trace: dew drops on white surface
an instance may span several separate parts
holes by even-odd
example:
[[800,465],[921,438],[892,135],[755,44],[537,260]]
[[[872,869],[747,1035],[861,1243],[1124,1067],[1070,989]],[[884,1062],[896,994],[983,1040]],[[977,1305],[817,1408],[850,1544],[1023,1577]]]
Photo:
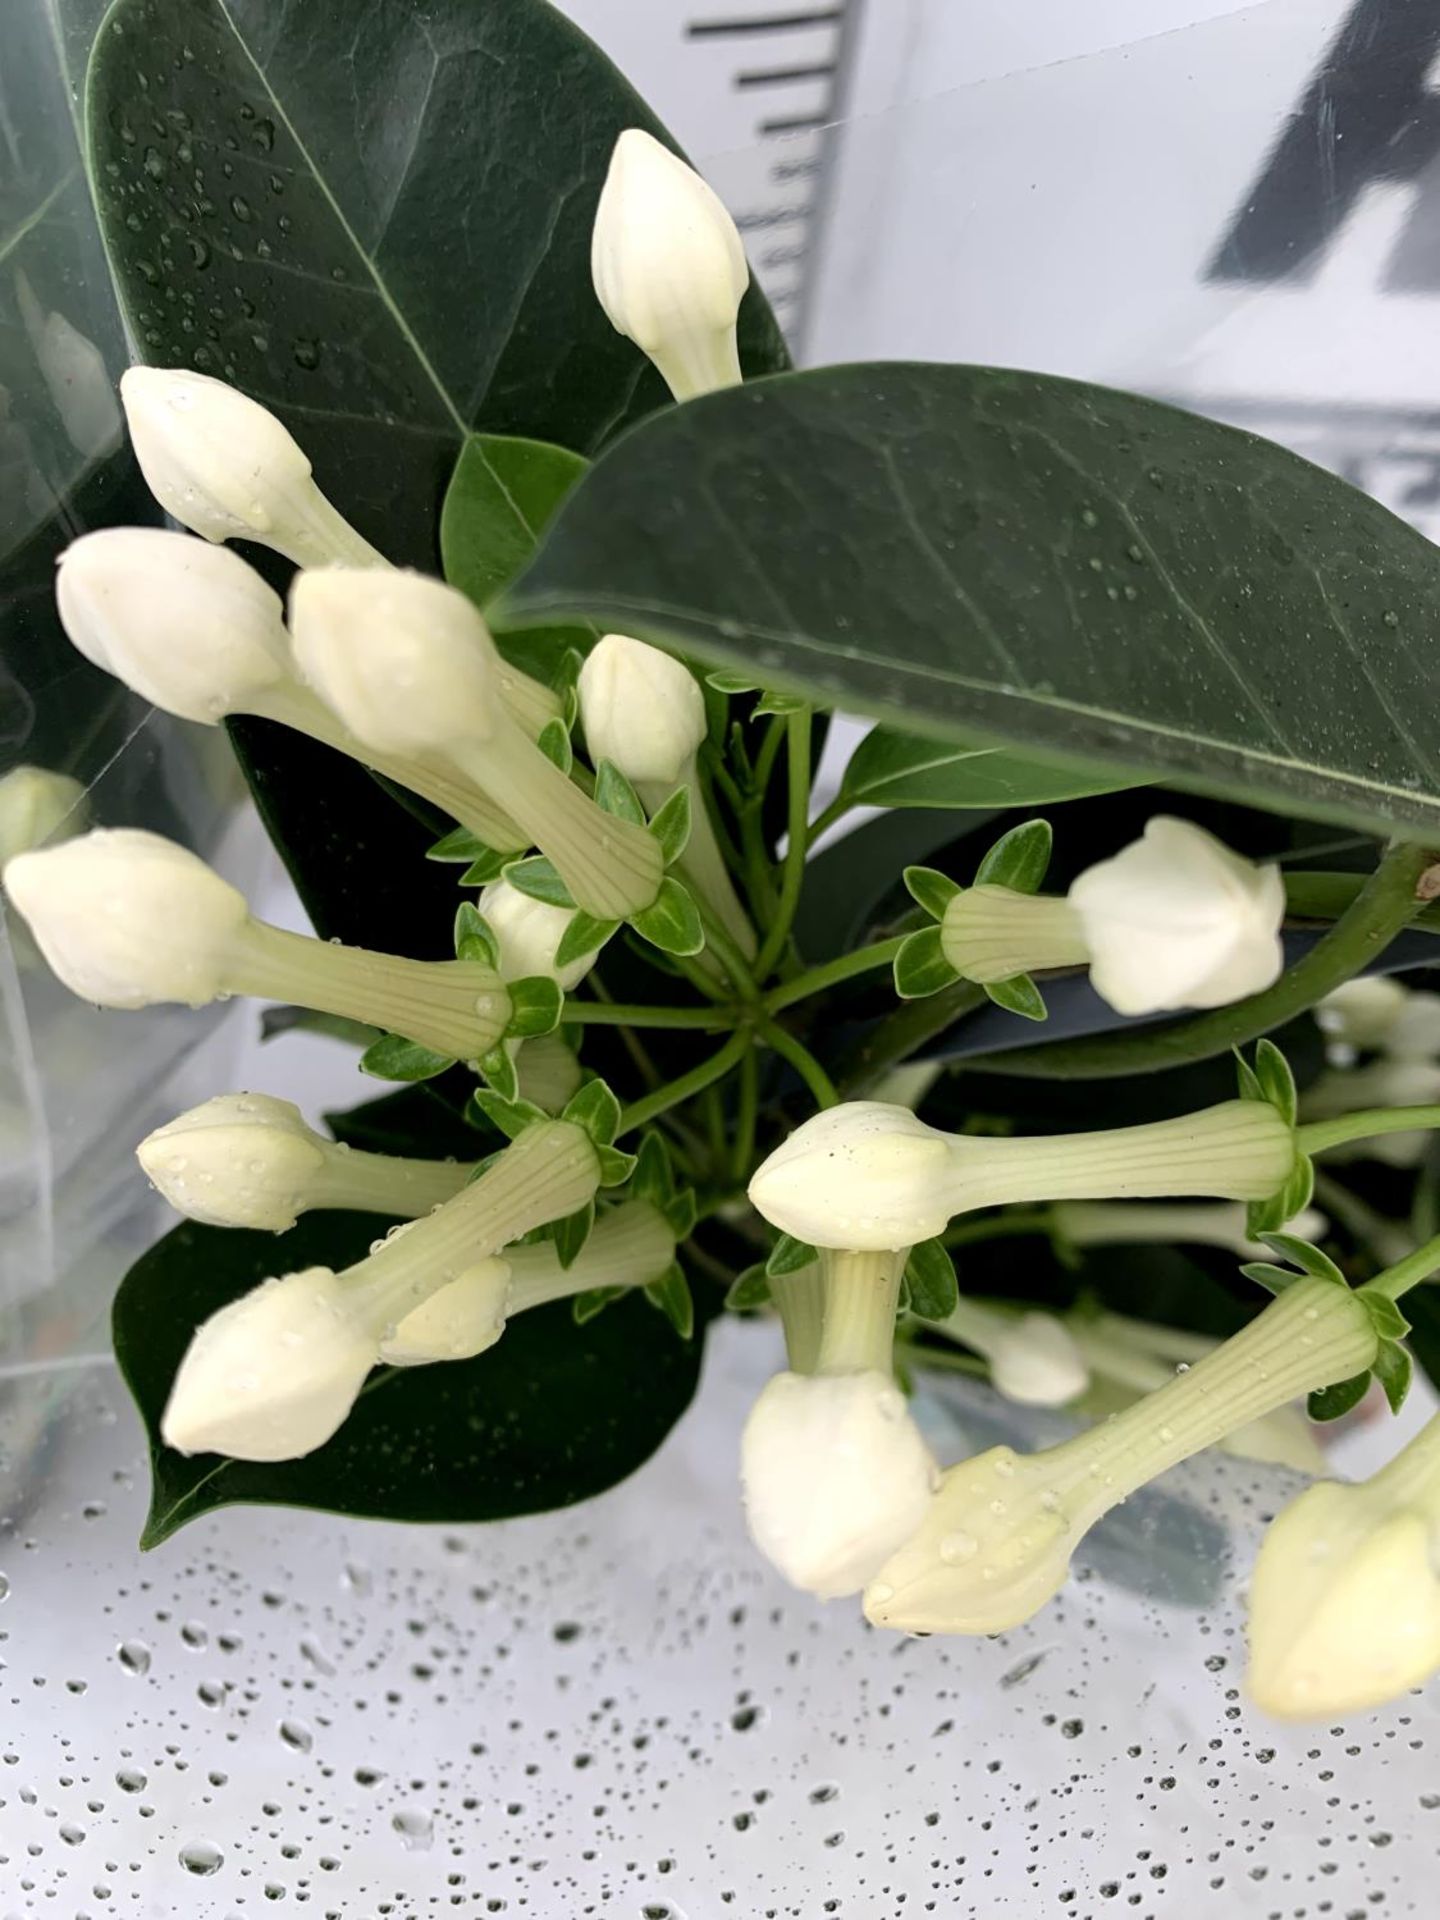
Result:
[[[853,1601],[821,1605],[786,1589],[747,1544],[734,1479],[739,1424],[775,1356],[760,1329],[720,1327],[700,1403],[649,1467],[596,1503],[496,1528],[409,1529],[270,1509],[231,1508],[203,1519],[146,1556],[135,1551],[147,1484],[140,1435],[113,1374],[92,1375],[64,1398],[24,1383],[0,1411],[0,1537],[13,1587],[0,1619],[0,1915],[5,1920],[243,1920],[275,1909],[352,1920],[498,1914],[512,1920],[894,1920],[934,1914],[961,1920],[1180,1920],[1214,1911],[1235,1920],[1428,1920],[1440,1831],[1440,1688],[1341,1723],[1282,1727],[1255,1714],[1243,1695],[1243,1578],[1262,1524],[1297,1481],[1220,1455],[1178,1470],[1116,1511],[1081,1545],[1071,1586],[1027,1627],[987,1640],[906,1639],[867,1628]],[[1065,1428],[963,1383],[918,1409],[942,1457],[1056,1438]],[[79,1515],[103,1484],[109,1510],[82,1524]]]

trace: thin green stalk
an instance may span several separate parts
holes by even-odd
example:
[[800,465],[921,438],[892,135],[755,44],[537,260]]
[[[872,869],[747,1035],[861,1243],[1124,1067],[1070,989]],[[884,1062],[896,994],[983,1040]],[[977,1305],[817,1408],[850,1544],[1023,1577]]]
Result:
[[724,1031],[735,1027],[736,1021],[721,1007],[699,1008],[637,1005],[611,1002],[579,1001],[567,997],[561,1018],[564,1024],[645,1028],[693,1029],[705,1031]]
[[838,1082],[843,1093],[849,1095],[871,1083],[892,1066],[909,1058],[924,1044],[988,1001],[983,988],[967,981],[961,981],[926,998],[907,1001],[890,1014],[853,1047],[842,1062]]
[[808,826],[807,843],[812,844],[825,832],[852,810],[857,803],[845,793],[843,788]]
[[731,1162],[732,1176],[735,1183],[742,1186],[752,1169],[758,1113],[759,1061],[757,1050],[752,1046],[743,1057],[740,1065],[739,1098]]
[[[1366,875],[1338,872],[1301,872],[1284,875],[1288,920],[1325,922],[1339,920],[1354,902],[1366,884]],[[1411,930],[1440,934],[1440,902],[1433,902],[1418,911],[1410,923]]]
[[757,977],[743,951],[708,905],[698,894],[694,895],[704,929],[707,947],[730,977],[734,985],[747,1000],[755,997]]
[[622,1110],[618,1132],[622,1134],[634,1131],[659,1115],[680,1104],[721,1078],[738,1063],[752,1043],[750,1032],[744,1031],[734,1033],[721,1049],[686,1074]]
[[1440,1235],[1426,1242],[1405,1258],[1378,1275],[1359,1291],[1362,1298],[1366,1292],[1381,1295],[1393,1301],[1400,1299],[1407,1291],[1425,1280],[1440,1267]]
[[769,1014],[777,1013],[833,985],[866,972],[890,966],[907,937],[902,935],[857,950],[810,969],[765,996],[762,1003]]
[[757,799],[745,809],[740,821],[744,856],[743,876],[752,918],[758,926],[769,926],[778,911],[778,900],[772,883],[769,853],[765,841],[761,802]]
[[1440,1127],[1440,1105],[1431,1104],[1361,1110],[1330,1119],[1310,1122],[1298,1127],[1296,1133],[1297,1144],[1302,1152],[1309,1155],[1319,1154],[1337,1145],[1387,1134]]
[[832,1107],[840,1103],[840,1095],[822,1066],[797,1038],[771,1020],[762,1019],[758,1030],[772,1049],[796,1069],[821,1108]]
[[764,981],[786,946],[798,907],[804,876],[808,831],[808,805],[810,788],[812,713],[808,707],[790,714],[786,722],[788,790],[788,836],[778,908],[770,925],[755,966],[755,978]]
[[753,790],[758,801],[762,803],[767,792],[781,745],[785,739],[787,730],[785,717],[772,715],[755,761],[753,777]]
[[1421,907],[1415,888],[1434,860],[1429,850],[1409,842],[1392,844],[1341,917],[1314,948],[1262,993],[1178,1023],[977,1056],[986,1069],[1024,1077],[1101,1079],[1180,1066],[1211,1058],[1267,1033],[1302,1013],[1369,965],[1414,920]]

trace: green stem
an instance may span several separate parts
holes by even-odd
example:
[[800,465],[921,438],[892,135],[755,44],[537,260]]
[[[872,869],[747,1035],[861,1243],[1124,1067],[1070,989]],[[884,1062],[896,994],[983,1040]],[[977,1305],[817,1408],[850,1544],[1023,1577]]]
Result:
[[1366,1109],[1329,1119],[1307,1123],[1296,1129],[1297,1146],[1302,1153],[1314,1155],[1341,1144],[1386,1134],[1440,1127],[1440,1105],[1417,1105],[1392,1108]]
[[983,988],[963,980],[931,996],[906,1002],[880,1022],[842,1061],[838,1084],[847,1096],[875,1080],[890,1067],[908,1058],[927,1042],[988,1001]]
[[740,1066],[739,1099],[731,1163],[733,1179],[736,1185],[743,1185],[752,1169],[754,1153],[758,1108],[759,1060],[756,1049],[752,1046],[742,1058]]
[[1423,1244],[1405,1258],[1378,1275],[1358,1291],[1361,1298],[1367,1293],[1374,1293],[1395,1301],[1416,1285],[1424,1281],[1440,1267],[1440,1236],[1436,1236]]
[[696,892],[692,890],[705,932],[707,948],[724,969],[744,998],[753,999],[756,993],[757,974],[752,972],[749,960],[705,900]]
[[987,1070],[1040,1078],[1105,1078],[1176,1067],[1210,1058],[1267,1033],[1309,1009],[1330,992],[1365,969],[1415,917],[1420,908],[1415,887],[1433,861],[1429,850],[1409,842],[1392,844],[1335,925],[1315,947],[1262,993],[1175,1024],[977,1056]]
[[579,1001],[567,997],[562,1014],[562,1023],[645,1028],[695,1029],[705,1031],[723,1031],[733,1028],[736,1023],[721,1007],[673,1007]]
[[842,790],[835,797],[808,826],[808,843],[813,844],[821,835],[853,809],[857,803]]
[[889,966],[904,943],[906,936],[902,935],[863,948],[810,969],[765,996],[763,1004],[768,1013],[776,1013],[829,987],[865,972]]
[[[1302,872],[1284,875],[1288,921],[1334,921],[1341,918],[1358,897],[1366,882],[1365,875],[1348,873]],[[1431,903],[1418,911],[1410,924],[1413,930],[1440,934],[1440,903]]]
[[659,1115],[680,1104],[722,1077],[739,1062],[752,1043],[750,1032],[734,1033],[723,1047],[689,1072],[622,1110],[618,1132],[622,1134],[634,1131]]
[[768,789],[779,750],[786,736],[786,720],[779,716],[771,716],[769,725],[756,758],[753,777],[753,789],[758,802],[762,804]]
[[822,1066],[800,1041],[773,1021],[762,1018],[758,1030],[772,1049],[796,1069],[821,1108],[833,1107],[840,1103],[840,1094]]
[[798,906],[804,877],[807,843],[807,821],[811,771],[812,711],[807,707],[790,715],[787,722],[788,836],[778,907],[767,932],[754,969],[756,978],[763,981],[769,974],[786,945]]

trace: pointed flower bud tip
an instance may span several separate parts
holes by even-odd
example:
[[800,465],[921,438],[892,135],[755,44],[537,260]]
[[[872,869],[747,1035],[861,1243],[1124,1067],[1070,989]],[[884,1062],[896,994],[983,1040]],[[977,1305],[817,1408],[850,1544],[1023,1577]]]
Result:
[[631,128],[619,135],[597,209],[592,241],[592,275],[597,296],[612,325],[650,356],[679,401],[740,381],[735,322],[750,277],[739,232],[720,199],[699,175],[645,131]]
[[1071,886],[1068,900],[1079,916],[1091,959],[1091,981],[1097,993],[1118,1012],[1128,1016],[1227,1004],[1264,989],[1277,979],[1284,963],[1279,931],[1285,908],[1284,884],[1277,866],[1255,864],[1235,854],[1202,828],[1170,816],[1155,816],[1138,841],[1081,874]]
[[303,1457],[325,1443],[341,1426],[377,1357],[377,1339],[354,1314],[338,1276],[326,1268],[316,1267],[268,1281],[215,1313],[197,1330],[178,1372],[161,1422],[164,1442],[184,1454],[214,1452],[250,1461],[276,1461]]
[[750,1202],[775,1227],[810,1245],[876,1251],[908,1247],[943,1232],[950,1210],[942,1179],[949,1160],[948,1137],[918,1119],[909,1109],[878,1102],[848,1102],[811,1116],[760,1165],[749,1185]]
[[502,878],[485,886],[479,897],[478,908],[493,934],[499,950],[499,972],[507,982],[539,975],[552,976],[567,993],[580,983],[594,962],[595,953],[584,955],[557,968],[556,955],[560,943],[573,920],[575,910],[552,906],[524,894]]
[[708,730],[704,698],[695,678],[681,662],[657,648],[617,633],[604,636],[584,661],[578,681],[581,716],[590,757],[595,764],[607,759],[637,787],[648,803],[661,800],[686,778]]
[[200,1006],[226,990],[226,961],[249,917],[246,899],[193,854],[159,835],[136,829],[97,830],[59,846],[16,856],[4,868],[4,886],[55,973],[80,998],[103,1006],[131,1009],[169,1000]]
[[211,726],[229,713],[248,710],[256,699],[292,677],[280,598],[238,554],[179,533],[153,528],[113,528],[82,536],[60,555],[56,592],[59,615],[70,640],[84,656],[163,710]]
[[220,1095],[183,1114],[147,1136],[137,1148],[137,1159],[156,1188],[177,1211],[200,1223],[278,1232],[288,1230],[308,1204],[308,1191],[334,1148],[307,1124],[294,1103],[261,1094]]
[[483,743],[492,730],[499,693],[497,656],[484,620],[464,596],[441,582],[413,572],[334,567],[301,572],[290,590],[290,620],[294,651],[301,674],[361,742],[385,753],[416,754],[440,750],[460,739]]
[[0,777],[0,872],[17,856],[73,836],[84,828],[88,808],[85,788],[73,776],[22,763]]
[[1426,1501],[1393,1498],[1383,1471],[1372,1482],[1349,1486],[1325,1481],[1310,1487],[1280,1513],[1265,1534],[1252,1578],[1249,1596],[1249,1694],[1262,1709],[1282,1718],[1328,1717],[1377,1705],[1421,1684],[1440,1668],[1440,1523],[1434,1491]]
[[816,1376],[782,1372],[769,1382],[752,1408],[742,1439],[742,1479],[748,1524],[755,1543],[791,1584],[826,1600],[858,1592],[924,1519],[937,1477],[935,1464],[893,1380],[880,1370]]

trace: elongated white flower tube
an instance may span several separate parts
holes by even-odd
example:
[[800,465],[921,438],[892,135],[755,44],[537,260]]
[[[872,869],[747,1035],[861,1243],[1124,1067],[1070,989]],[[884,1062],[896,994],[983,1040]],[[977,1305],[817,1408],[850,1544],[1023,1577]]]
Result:
[[1286,1289],[1252,1324],[1164,1387],[1097,1427],[1033,1456],[997,1446],[948,1470],[923,1524],[876,1576],[865,1594],[865,1612],[874,1624],[915,1632],[984,1634],[1006,1631],[1034,1615],[1063,1586],[1076,1544],[1105,1512],[1167,1468],[1308,1391],[1348,1378],[1374,1362],[1379,1341],[1364,1302],[1340,1284],[1306,1277]]
[[1224,1005],[1263,990],[1277,979],[1285,962],[1279,932],[1285,909],[1284,885],[1278,866],[1252,864],[1193,823],[1160,815],[1149,820],[1141,839],[1077,877],[1067,899],[1079,918],[1090,953],[1091,980],[1098,994],[1120,1013],[1130,1015]]
[[88,809],[85,787],[72,776],[21,763],[0,777],[0,871],[16,856],[76,835],[87,825]]
[[941,949],[956,973],[979,983],[995,983],[1021,973],[1089,964],[1092,987],[1114,1010],[1129,1016],[1222,1005],[1255,993],[1275,981],[1284,963],[1279,931],[1286,902],[1278,868],[1246,861],[1198,826],[1172,817],[1155,816],[1139,840],[1078,876],[1065,898],[1025,893],[991,883],[972,887],[951,897],[940,922]]
[[161,1422],[165,1443],[184,1453],[214,1452],[256,1461],[292,1460],[316,1450],[338,1430],[392,1331],[425,1300],[536,1226],[576,1211],[594,1196],[601,1171],[590,1137],[570,1122],[550,1121],[532,1125],[473,1182],[429,1215],[395,1231],[368,1257],[340,1273],[317,1267],[267,1281],[211,1316],[195,1333],[178,1372]]
[[397,1218],[417,1218],[454,1196],[466,1182],[471,1169],[458,1163],[408,1158],[352,1149],[327,1139],[308,1125],[294,1103],[260,1093],[218,1095],[149,1134],[137,1148],[137,1159],[154,1185],[178,1212],[201,1223],[279,1232],[292,1227],[301,1213],[321,1207],[374,1212]]
[[654,903],[664,874],[660,845],[644,828],[601,811],[527,736],[499,696],[503,666],[482,616],[454,589],[414,573],[393,572],[380,576],[354,569],[333,568],[299,574],[291,594],[291,626],[296,655],[303,675],[359,739],[382,752],[440,758],[465,775],[515,818],[556,868],[576,905],[597,918],[622,920]]
[[825,1252],[817,1265],[821,1316],[813,1372],[784,1371],[770,1380],[750,1412],[742,1439],[742,1481],[748,1526],[756,1544],[791,1584],[826,1600],[857,1592],[922,1520],[936,1481],[936,1466],[892,1376],[895,1305],[909,1249],[891,1253]]
[[595,292],[612,326],[647,353],[679,401],[741,382],[736,326],[739,307],[750,278],[739,231],[717,195],[699,175],[644,130],[625,129],[615,144],[594,222],[591,261]]
[[1328,1718],[1390,1701],[1440,1671],[1440,1416],[1436,1416],[1394,1459],[1367,1481],[1353,1485],[1324,1481],[1308,1488],[1280,1512],[1265,1534],[1250,1583],[1248,1692],[1261,1708],[1283,1718]]
[[508,1319],[521,1312],[594,1289],[643,1287],[661,1278],[675,1259],[676,1235],[659,1211],[647,1201],[631,1201],[601,1214],[579,1255],[568,1269],[562,1266],[552,1240],[511,1247],[461,1274],[408,1314],[382,1343],[381,1358],[392,1365],[411,1365],[473,1357],[498,1342]]
[[511,1000],[498,973],[473,961],[422,962],[297,935],[251,918],[245,898],[193,854],[155,833],[120,829],[95,831],[54,848],[18,856],[4,868],[4,885],[55,973],[82,999],[123,1010],[174,1000],[195,1007],[235,993],[277,999],[378,1026],[457,1059],[482,1058],[502,1036],[511,1016]]
[[1080,1396],[1089,1384],[1090,1372],[1072,1335],[1058,1316],[1032,1308],[1015,1314],[962,1297],[946,1319],[934,1323],[934,1331],[950,1336],[983,1356],[989,1365],[991,1382],[999,1393],[1020,1405],[1062,1407]]
[[811,1117],[762,1163],[750,1182],[749,1195],[756,1209],[777,1228],[810,1245],[880,1249],[910,1245],[938,1235],[957,1213],[994,1205],[1050,1199],[1212,1195],[1245,1200],[1267,1199],[1283,1185],[1295,1164],[1294,1134],[1275,1109],[1262,1102],[1236,1100],[1173,1120],[1080,1134],[999,1139],[943,1133],[904,1108],[874,1102],[847,1102]]
[[[1273,1249],[1248,1235],[1245,1205],[1237,1201],[1220,1201],[1193,1205],[1095,1201],[1065,1201],[1052,1208],[1049,1222],[1061,1241],[1075,1247],[1133,1244],[1164,1245],[1190,1244],[1215,1247],[1235,1253],[1240,1260],[1273,1260]],[[1322,1239],[1329,1225],[1324,1215],[1313,1209],[1305,1209],[1286,1224],[1287,1233],[1311,1242]]]
[[279,596],[238,554],[183,534],[155,528],[112,528],[81,536],[60,557],[56,594],[59,614],[70,640],[83,655],[161,709],[210,726],[235,713],[276,720],[364,763],[466,822],[499,852],[520,851],[530,845],[521,828],[473,784],[451,770],[420,758],[381,754],[362,745],[296,675]]
[[265,544],[302,567],[335,563],[383,568],[388,563],[334,508],[313,480],[310,462],[286,428],[265,407],[223,381],[186,369],[136,366],[121,376],[120,393],[135,452],[151,494],[174,519],[213,543],[239,537]]
[[652,816],[678,787],[685,786],[690,797],[690,837],[676,864],[678,873],[692,885],[748,959],[755,957],[756,933],[733,886],[709,812],[697,765],[697,754],[709,731],[704,698],[694,677],[682,663],[659,649],[621,634],[607,634],[594,647],[579,672],[578,691],[587,747],[595,764],[607,759],[630,780]]

